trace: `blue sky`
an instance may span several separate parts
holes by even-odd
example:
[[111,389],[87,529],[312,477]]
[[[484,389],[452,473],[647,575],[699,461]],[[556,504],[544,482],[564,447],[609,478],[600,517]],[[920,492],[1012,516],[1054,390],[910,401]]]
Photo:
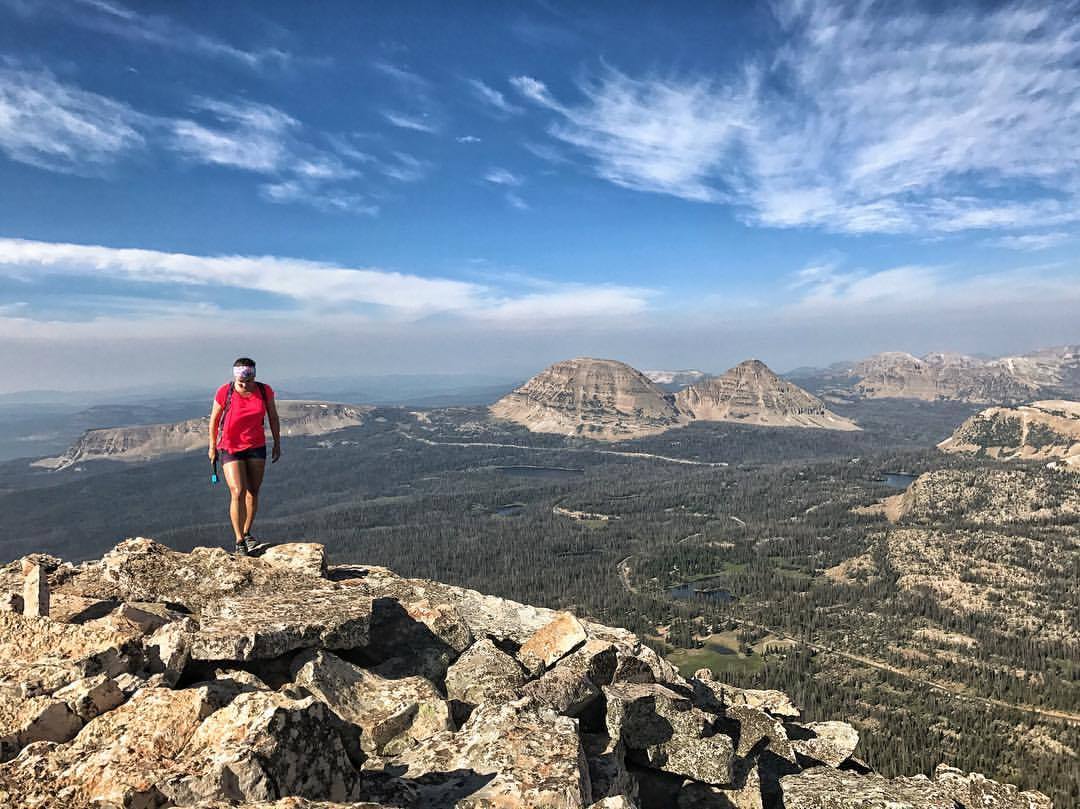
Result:
[[106,387],[140,382],[216,380],[237,354],[255,355],[270,376],[442,371],[526,375],[566,355],[607,355],[644,367],[699,367],[715,372],[755,355],[780,370],[891,350],[1007,353],[1080,340],[1080,270],[1076,264],[1080,210],[1080,8],[1075,4],[842,4],[801,0],[768,4],[461,3],[123,3],[112,0],[0,0],[0,351],[6,355],[1,389]]

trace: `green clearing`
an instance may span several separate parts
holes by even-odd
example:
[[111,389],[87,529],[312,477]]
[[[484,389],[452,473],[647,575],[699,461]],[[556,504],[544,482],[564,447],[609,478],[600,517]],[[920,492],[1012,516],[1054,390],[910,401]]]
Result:
[[684,677],[688,677],[701,668],[709,668],[715,675],[724,672],[754,675],[763,668],[764,662],[758,654],[744,655],[739,650],[739,643],[735,632],[725,632],[711,635],[704,640],[704,646],[696,649],[678,649],[668,653],[667,658],[679,671]]

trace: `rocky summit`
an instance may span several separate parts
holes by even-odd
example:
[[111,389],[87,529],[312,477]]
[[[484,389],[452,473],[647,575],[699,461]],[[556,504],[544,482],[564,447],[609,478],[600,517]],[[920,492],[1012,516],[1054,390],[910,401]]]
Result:
[[828,410],[821,400],[799,387],[779,377],[760,361],[752,359],[739,364],[718,377],[710,377],[690,385],[676,395],[676,405],[697,420],[710,421],[728,421],[766,426],[809,427],[842,430],[859,430],[855,423]]
[[990,362],[959,354],[935,353],[919,358],[903,352],[886,352],[865,359],[855,365],[849,373],[860,380],[854,385],[856,393],[866,398],[910,398],[931,401],[945,400],[993,404],[1024,402],[1035,397],[1052,376],[1042,365],[1026,362],[1024,358],[1006,358]]
[[1080,401],[1048,400],[1013,408],[999,407],[989,408],[968,419],[948,438],[937,446],[945,452],[973,454],[1001,459],[1048,460],[1056,467],[1080,471]]
[[673,403],[658,386],[639,371],[621,362],[605,359],[577,358],[555,363],[491,406],[490,411],[495,417],[515,422],[534,432],[574,435],[601,440],[620,440],[655,434],[680,425],[683,418]]
[[39,554],[0,567],[0,803],[6,809],[156,809],[167,807],[290,809],[466,808],[471,809],[693,809],[837,809],[1048,809],[1048,798],[945,766],[928,776],[884,778],[857,758],[859,734],[843,721],[799,721],[799,710],[781,692],[738,689],[715,681],[705,669],[686,680],[632,633],[576,617],[370,566],[326,566],[323,546],[306,542],[275,546],[258,558],[234,558],[214,547],[179,554],[148,538],[121,542],[101,559],[75,565]]
[[[36,460],[32,465],[57,470],[65,469],[86,461],[113,460],[128,462],[146,461],[163,456],[206,449],[209,424],[209,416],[174,423],[87,430],[62,456]],[[279,400],[277,404],[282,434],[286,436],[319,435],[362,424],[365,416],[372,408],[336,403],[300,400]]]

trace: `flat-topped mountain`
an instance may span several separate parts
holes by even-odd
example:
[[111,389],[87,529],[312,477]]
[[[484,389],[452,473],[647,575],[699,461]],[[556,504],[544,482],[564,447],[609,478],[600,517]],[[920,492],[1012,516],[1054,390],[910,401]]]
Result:
[[989,408],[969,418],[948,438],[937,446],[945,452],[973,454],[1002,459],[1048,460],[1055,464],[1080,471],[1080,402],[1060,400],[1047,400],[1013,408],[999,407]]
[[622,362],[582,357],[555,363],[491,406],[489,411],[496,417],[515,422],[534,432],[553,433],[604,440],[619,440],[655,434],[680,425],[683,417],[664,392],[641,372]]
[[[58,470],[64,469],[82,462],[96,460],[143,461],[166,455],[182,453],[207,448],[209,416],[175,423],[89,430],[61,456],[36,460],[32,465]],[[278,400],[277,405],[283,436],[319,435],[363,423],[364,416],[372,408],[336,403],[296,400]]]
[[885,778],[857,758],[860,733],[844,721],[804,721],[788,696],[776,690],[741,689],[717,682],[706,668],[686,679],[633,633],[580,618],[370,566],[327,566],[323,545],[296,542],[271,548],[260,558],[234,558],[218,547],[178,553],[150,539],[124,541],[100,559],[75,565],[36,554],[0,568],[0,803],[6,809],[103,809],[107,807],[226,809],[661,809],[696,807],[815,809],[905,807],[909,809],[1053,809],[1047,797],[939,764],[932,776]]
[[708,377],[687,387],[676,395],[676,405],[696,420],[713,421],[726,421],[767,426],[805,427],[844,430],[859,430],[855,423],[828,410],[821,400],[794,384],[780,378],[759,360],[751,359],[740,364],[717,377]]

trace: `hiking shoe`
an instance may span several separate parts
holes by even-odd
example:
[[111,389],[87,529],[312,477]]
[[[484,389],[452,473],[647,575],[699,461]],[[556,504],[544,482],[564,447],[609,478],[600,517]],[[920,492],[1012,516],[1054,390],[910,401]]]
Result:
[[245,549],[245,555],[251,556],[255,555],[259,550],[263,549],[263,545],[256,540],[250,533],[244,536],[242,541]]
[[245,542],[241,541],[235,545],[234,552],[235,557],[245,557],[249,556],[249,551],[247,546]]

